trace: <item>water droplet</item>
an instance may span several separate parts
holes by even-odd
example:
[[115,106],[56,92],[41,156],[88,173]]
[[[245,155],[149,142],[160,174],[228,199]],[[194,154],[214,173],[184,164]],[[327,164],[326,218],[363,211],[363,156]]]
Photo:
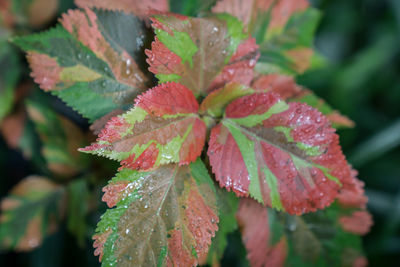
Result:
[[214,33],[218,32],[219,31],[218,27],[214,26],[212,30]]
[[126,232],[127,235],[129,233],[130,229],[126,229],[125,233]]
[[248,66],[251,68],[255,66],[256,64],[256,60],[255,59],[251,59],[249,62]]
[[126,74],[128,75],[132,72],[131,71],[128,67],[126,70]]
[[131,59],[127,59],[126,61],[126,65],[129,66],[131,65]]
[[321,197],[325,196],[324,195],[324,193],[322,192],[318,195]]
[[144,42],[143,44],[143,39],[139,37],[137,37],[136,40],[137,46],[139,47],[143,46]]
[[148,204],[145,204],[144,209],[147,209],[148,208]]
[[86,57],[86,59],[90,59],[90,55],[87,54]]
[[143,80],[141,76],[139,74],[135,73],[134,75],[136,79],[140,82],[143,82]]
[[222,50],[222,54],[225,55],[227,54],[227,52],[224,48],[224,50]]
[[81,59],[82,58],[82,54],[79,53],[78,55],[78,59]]

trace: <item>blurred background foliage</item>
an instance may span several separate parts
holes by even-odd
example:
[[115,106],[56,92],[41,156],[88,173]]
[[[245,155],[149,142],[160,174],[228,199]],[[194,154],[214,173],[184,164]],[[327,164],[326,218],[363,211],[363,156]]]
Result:
[[[298,83],[311,89],[342,113],[353,119],[356,124],[356,128],[339,130],[344,151],[350,161],[359,172],[359,178],[366,182],[366,191],[370,200],[368,209],[373,213],[375,223],[370,233],[363,239],[366,253],[371,266],[399,266],[400,260],[400,0],[312,0],[312,4],[322,12],[323,16],[317,31],[315,42],[316,49],[324,58],[317,68],[308,71],[297,79]],[[67,229],[72,222],[66,222],[61,225],[59,230],[46,239],[41,247],[29,253],[0,252],[0,266],[29,266],[33,267],[62,266],[99,266],[98,259],[93,254],[91,235],[100,215],[106,206],[97,201],[97,205],[102,205],[100,211],[90,214],[87,219],[87,225],[82,228],[80,246],[76,246],[76,239]],[[2,178],[0,182],[0,198],[4,197],[11,188],[25,177],[35,173],[42,159],[34,157],[30,162],[25,160],[20,152],[9,148],[4,139],[0,136],[0,169]],[[222,266],[246,266],[245,253],[239,234],[232,234]],[[0,62],[1,71],[13,80],[12,66],[25,60],[21,53],[19,60],[13,58]],[[57,102],[51,106],[57,107],[59,113],[66,115],[83,127],[87,127],[84,121]],[[22,24],[17,27],[17,32],[36,31],[56,23],[56,16],[52,21],[34,29],[28,29]],[[61,0],[57,13],[60,14],[73,6],[72,0]],[[78,180],[67,189],[79,192],[84,195],[87,189]],[[79,206],[79,195],[71,202]],[[1,45],[0,49],[15,49]],[[111,174],[103,173],[103,177],[111,177]],[[95,197],[100,200],[100,189]],[[28,80],[29,76],[23,76],[21,80]],[[58,101],[50,97],[51,102]]]
[[400,0],[378,0],[317,0],[312,2],[324,15],[317,31],[315,43],[317,50],[328,60],[325,66],[308,72],[297,79],[299,83],[308,87],[345,115],[349,116],[357,125],[352,129],[339,130],[342,147],[350,162],[359,172],[359,178],[366,183],[366,192],[369,199],[368,207],[374,217],[374,225],[371,231],[364,239],[364,247],[371,266],[399,266],[400,260],[400,122]]

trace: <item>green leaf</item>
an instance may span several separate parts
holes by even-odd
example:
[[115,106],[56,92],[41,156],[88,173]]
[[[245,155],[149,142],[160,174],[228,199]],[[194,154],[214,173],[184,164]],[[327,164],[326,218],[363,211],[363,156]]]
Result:
[[223,256],[225,250],[228,244],[228,240],[227,235],[237,230],[238,225],[235,216],[238,208],[239,200],[234,194],[222,189],[218,187],[216,189],[217,195],[217,199],[219,215],[219,219],[218,230],[215,236],[212,241],[207,258],[207,263],[212,266],[220,262]]
[[95,241],[96,255],[100,255],[102,266],[114,266],[117,262],[119,266],[163,266],[172,264],[176,266],[193,266],[197,264],[198,260],[206,256],[211,239],[218,228],[218,221],[215,192],[212,181],[203,163],[199,160],[187,166],[169,165],[161,167],[151,172],[139,172],[127,169],[120,171],[103,190],[105,192],[103,199],[110,207],[117,205],[114,209],[109,209],[103,216],[96,229]]
[[54,232],[57,228],[59,222],[65,213],[63,209],[65,192],[63,188],[58,186],[50,181],[46,178],[37,176],[29,176],[13,188],[8,196],[2,200],[1,204],[2,214],[0,218],[0,244],[1,248],[11,248],[21,251],[28,251],[38,247],[46,236]]
[[47,168],[53,173],[65,177],[72,177],[81,171],[85,166],[87,162],[87,158],[76,150],[86,142],[86,139],[82,131],[68,119],[56,113],[47,102],[47,99],[39,94],[37,95],[26,101],[28,115],[35,125],[36,130],[42,142],[42,153],[47,163]]
[[89,206],[89,190],[87,182],[87,178],[81,178],[74,181],[68,184],[67,190],[68,202],[67,204],[68,210],[67,209],[68,215],[67,226],[69,231],[74,234],[77,239],[79,246],[82,247],[85,245],[85,240],[87,232],[88,226],[86,222],[86,216],[88,212]]
[[20,68],[17,55],[15,50],[8,44],[4,41],[0,41],[0,69],[2,70],[0,76],[0,123],[11,109],[13,105],[14,99],[14,92],[20,73]]
[[[134,97],[146,89],[147,78],[139,68],[134,58],[129,54],[142,49],[145,30],[143,24],[135,17],[122,14],[103,11],[93,11],[87,10],[71,10],[61,18],[61,22],[64,27],[59,26],[43,33],[22,37],[15,37],[12,41],[27,52],[30,65],[32,69],[32,76],[42,89],[52,92],[84,116],[92,121],[99,118],[113,110],[119,108],[126,109],[132,104]],[[140,42],[136,45],[129,45],[121,39],[121,36],[132,36]],[[122,21],[129,27],[120,27],[117,23]]]
[[[286,24],[283,25],[279,22],[273,23],[280,19],[272,17],[269,26],[262,39],[256,40],[260,45],[261,56],[258,64],[255,68],[262,73],[267,73],[278,72],[282,74],[288,74],[293,75],[302,73],[310,67],[313,53],[312,49],[313,45],[313,37],[320,18],[320,13],[316,10],[311,8],[294,12]],[[253,34],[258,35],[261,33],[254,33]],[[274,14],[273,10],[270,11]]]

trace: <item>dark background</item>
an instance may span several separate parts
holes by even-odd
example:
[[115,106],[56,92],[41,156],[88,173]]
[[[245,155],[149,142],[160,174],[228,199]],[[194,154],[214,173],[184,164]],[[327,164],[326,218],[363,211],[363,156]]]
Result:
[[[313,0],[313,5],[322,11],[323,17],[317,31],[315,47],[326,59],[325,65],[319,69],[310,71],[298,78],[299,83],[313,90],[335,108],[355,121],[356,127],[352,129],[339,130],[344,151],[351,163],[359,172],[359,178],[365,182],[367,194],[370,200],[369,209],[373,215],[375,223],[371,231],[364,239],[364,247],[371,266],[400,266],[400,52],[400,0]],[[97,257],[93,256],[92,242],[88,237],[85,248],[79,248],[63,225],[60,231],[46,239],[42,247],[30,253],[0,253],[0,266],[29,266],[33,267],[72,266],[99,266]],[[0,168],[2,172],[0,184],[0,197],[4,196],[13,185],[30,173],[29,164],[22,160],[22,156],[17,152],[8,150],[3,140],[0,137]],[[238,235],[230,236],[230,243],[223,262],[223,266],[247,266],[245,260],[237,261],[245,254]],[[93,228],[98,218],[92,218]]]

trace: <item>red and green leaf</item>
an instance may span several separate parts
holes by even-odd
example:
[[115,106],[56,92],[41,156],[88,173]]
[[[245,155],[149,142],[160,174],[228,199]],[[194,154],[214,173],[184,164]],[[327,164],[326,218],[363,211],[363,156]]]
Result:
[[[257,55],[257,46],[250,41],[246,41],[247,36],[243,31],[243,27],[240,22],[233,17],[226,15],[221,15],[217,17],[203,18],[191,18],[175,15],[171,16],[159,15],[152,18],[153,23],[152,25],[155,30],[156,38],[152,45],[152,49],[146,51],[148,58],[147,62],[150,66],[149,70],[154,73],[160,82],[175,81],[181,83],[191,90],[197,96],[206,94],[210,89],[214,80],[218,83],[227,78],[222,73],[223,77],[215,78],[221,73],[233,55],[237,52],[235,61],[229,63],[233,64],[232,68],[240,69],[235,76],[240,77],[239,72],[247,71],[248,67],[244,68],[242,64],[248,64],[247,61],[251,61],[252,66],[251,71],[255,64],[255,59]],[[244,42],[239,52],[238,46]],[[252,57],[246,58],[247,54],[253,55]]]
[[37,176],[29,176],[23,180],[12,189],[8,196],[1,201],[1,209],[2,213],[0,217],[0,248],[6,249],[10,248],[21,251],[27,251],[32,250],[39,246],[45,237],[56,230],[59,222],[64,215],[64,200],[65,192],[63,188],[58,186],[46,178]]
[[137,53],[143,49],[146,32],[143,23],[132,15],[107,11],[87,9],[83,10],[71,10],[61,18],[62,27],[58,26],[47,32],[29,36],[14,38],[13,42],[27,52],[30,65],[32,69],[32,76],[41,88],[59,97],[83,115],[93,121],[115,109],[129,107],[135,97],[146,89],[147,78],[137,65],[136,60],[141,60]]
[[179,166],[175,164],[163,166],[151,172],[139,172],[125,168],[116,175],[103,190],[105,192],[103,199],[110,207],[116,205],[116,208],[108,209],[97,226],[94,245],[96,249],[95,255],[99,255],[103,266],[155,266],[195,266],[198,262],[206,257],[213,236],[218,227],[218,216],[215,193],[212,181],[203,163],[199,160],[187,166]]
[[168,0],[153,0],[149,1],[129,0],[75,0],[76,6],[83,8],[92,8],[113,10],[118,11],[122,11],[128,13],[132,13],[137,16],[144,17],[150,13],[156,11],[166,12],[169,11],[169,7]]
[[208,151],[211,166],[217,180],[221,186],[233,191],[239,196],[245,196],[249,195],[261,203],[292,214],[300,214],[321,209],[331,204],[338,194],[341,185],[351,180],[351,171],[339,145],[338,137],[328,121],[321,113],[305,104],[297,103],[286,104],[275,93],[258,93],[242,97],[234,101],[227,106],[224,119],[212,130]]
[[313,53],[312,46],[314,32],[319,21],[319,12],[312,8],[310,8],[307,0],[300,0],[296,1],[288,0],[280,0],[276,1],[268,0],[255,0],[251,1],[235,0],[222,0],[217,3],[213,10],[216,13],[228,13],[237,17],[243,21],[247,27],[248,32],[255,38],[260,46],[261,57],[256,69],[264,73],[279,72],[293,75],[294,74],[303,73],[310,66]]
[[[268,209],[251,199],[242,199],[239,206],[237,217],[242,233],[242,238],[246,248],[249,261],[254,266],[271,266],[275,267],[284,266],[355,266],[360,261],[366,262],[361,247],[361,238],[352,232],[348,232],[347,229],[343,229],[337,219],[343,211],[335,204],[325,210],[300,216],[292,216],[282,213],[278,213],[271,209]],[[368,221],[363,223],[368,226]]]
[[251,87],[258,91],[270,91],[279,94],[282,99],[286,101],[292,102],[296,102],[305,103],[317,109],[329,119],[332,123],[335,128],[350,127],[354,127],[354,122],[345,116],[341,115],[338,111],[335,110],[330,106],[322,99],[318,97],[311,91],[300,86],[296,84],[294,78],[290,76],[281,75],[277,74],[272,74],[268,75],[261,75],[255,78],[251,83]]
[[160,85],[148,91],[137,98],[135,107],[126,113],[110,120],[99,135],[97,142],[80,151],[96,154],[120,161],[123,168],[142,170],[152,169],[164,164],[172,162],[182,165],[192,162],[200,155],[204,145],[206,132],[205,123],[197,116],[198,104],[192,92],[182,85],[172,82]]

